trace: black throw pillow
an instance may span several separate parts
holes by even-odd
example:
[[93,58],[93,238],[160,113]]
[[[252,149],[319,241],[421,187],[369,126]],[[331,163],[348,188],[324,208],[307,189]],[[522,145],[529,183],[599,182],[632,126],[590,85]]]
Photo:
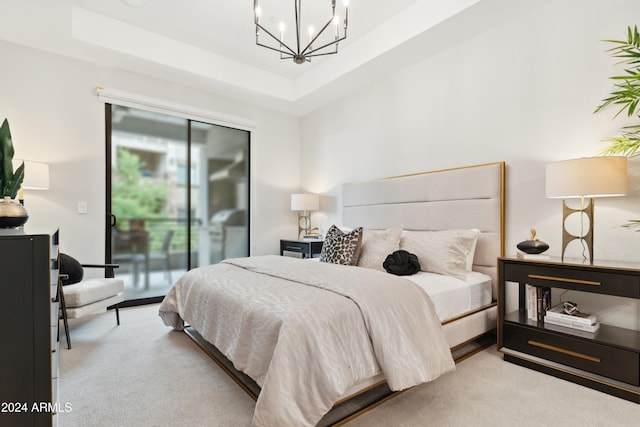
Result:
[[417,256],[405,250],[399,250],[388,255],[383,263],[384,269],[389,273],[400,276],[416,274],[420,269],[420,265]]
[[60,275],[68,275],[68,278],[61,279],[62,285],[68,285],[80,282],[83,278],[83,267],[77,260],[70,256],[64,253],[60,253]]

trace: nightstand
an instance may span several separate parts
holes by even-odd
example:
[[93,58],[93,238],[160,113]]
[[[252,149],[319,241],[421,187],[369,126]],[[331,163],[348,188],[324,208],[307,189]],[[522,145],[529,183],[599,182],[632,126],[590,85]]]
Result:
[[280,255],[285,256],[290,256],[300,258],[308,258],[319,257],[322,249],[323,241],[321,240],[280,240]]
[[[504,360],[561,378],[635,402],[640,404],[640,331],[602,324],[596,332],[588,333],[529,319],[525,294],[527,285],[551,288],[551,293],[569,290],[636,299],[640,299],[640,264],[607,262],[593,265],[565,262],[558,260],[527,260],[512,258],[498,258],[498,330],[497,347],[503,354]],[[507,287],[511,290],[515,289],[518,294],[518,310],[506,312]]]

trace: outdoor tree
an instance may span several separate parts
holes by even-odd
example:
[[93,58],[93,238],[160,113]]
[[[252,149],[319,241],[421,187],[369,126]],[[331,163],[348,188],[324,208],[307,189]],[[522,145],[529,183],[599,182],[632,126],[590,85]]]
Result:
[[157,218],[165,215],[167,195],[168,191],[166,183],[158,183],[148,177],[144,177],[141,171],[146,166],[139,156],[120,147],[117,151],[117,162],[112,171],[112,212],[118,219],[129,218]]

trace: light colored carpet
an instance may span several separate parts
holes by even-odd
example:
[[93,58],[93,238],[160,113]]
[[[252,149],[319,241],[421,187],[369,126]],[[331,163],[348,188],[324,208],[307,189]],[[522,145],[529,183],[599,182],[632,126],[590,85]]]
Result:
[[[115,314],[111,312],[70,321],[73,348],[68,350],[61,330],[59,402],[68,405],[72,411],[59,414],[60,427],[139,426],[250,426],[254,401],[184,334],[165,327],[157,314],[157,305],[121,309],[121,325],[116,327]],[[427,384],[416,387],[367,412],[349,423],[347,427],[392,426],[628,426],[640,426],[640,405],[502,361],[501,355],[492,347],[456,365],[456,371]]]

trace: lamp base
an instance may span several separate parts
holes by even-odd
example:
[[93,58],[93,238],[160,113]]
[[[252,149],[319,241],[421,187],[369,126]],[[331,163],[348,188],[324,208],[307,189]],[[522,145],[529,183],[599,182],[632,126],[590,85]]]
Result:
[[306,211],[302,212],[298,212],[298,239],[300,239],[305,236],[310,227],[310,215],[311,214]]
[[310,212],[305,211],[303,212],[298,212],[298,239],[301,239],[305,237],[316,237],[321,236],[317,227],[311,228],[310,216]]
[[[574,240],[582,240],[588,249],[590,264],[593,264],[594,260],[593,253],[593,232],[594,228],[593,224],[594,216],[594,200],[590,198],[587,207],[584,207],[584,199],[581,204],[582,205],[581,209],[574,209],[567,206],[566,201],[563,200],[563,220],[562,243],[562,253],[561,258],[563,262],[565,253],[568,244]],[[586,234],[579,236],[574,235],[568,232],[566,228],[566,218],[573,213],[579,213],[582,215],[586,214],[589,222],[589,228]]]

